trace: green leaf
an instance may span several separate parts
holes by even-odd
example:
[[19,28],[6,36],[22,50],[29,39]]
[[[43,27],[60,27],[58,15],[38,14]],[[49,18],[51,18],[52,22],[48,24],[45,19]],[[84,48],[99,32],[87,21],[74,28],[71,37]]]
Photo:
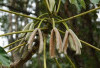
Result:
[[70,3],[75,5],[79,12],[81,10],[80,5],[79,5],[77,0],[69,0]]
[[52,13],[53,10],[56,11],[55,0],[49,0],[49,8]]
[[81,0],[80,2],[83,8],[86,9],[86,5],[84,1],[85,0]]
[[75,4],[76,4],[76,0],[69,0],[70,3]]
[[78,0],[79,3],[85,10],[86,6],[84,0]]
[[98,4],[100,0],[89,0],[94,4]]
[[10,60],[5,50],[1,47],[0,48],[0,65],[7,66],[9,67],[10,63]]

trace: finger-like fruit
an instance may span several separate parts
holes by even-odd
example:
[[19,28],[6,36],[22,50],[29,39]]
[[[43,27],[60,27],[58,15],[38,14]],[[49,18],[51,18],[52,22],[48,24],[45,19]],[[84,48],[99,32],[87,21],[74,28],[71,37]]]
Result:
[[34,29],[34,30],[29,38],[28,43],[28,49],[29,51],[32,47],[33,42],[36,34],[38,30],[38,28]]
[[72,50],[76,51],[76,48],[72,37],[71,36],[70,34],[68,38],[70,46]]
[[55,28],[53,29],[56,37],[56,47],[59,52],[59,53],[63,52],[62,41],[59,31],[58,32],[57,28]]
[[[25,37],[25,40],[28,40],[32,32],[28,32]],[[35,29],[34,28],[34,23],[31,23],[30,28],[29,26],[29,30]]]
[[39,49],[39,53],[42,53],[43,49],[43,37],[42,33],[40,29],[38,29],[39,36],[40,42]]
[[[28,23],[23,29],[22,31],[29,30],[29,28],[31,24],[32,23]],[[24,37],[26,33],[22,33],[21,32],[20,37]]]
[[63,45],[62,43],[63,47],[64,54],[67,54],[68,42],[68,31],[66,29],[65,35],[63,41]]
[[50,46],[49,47],[50,57],[53,58],[56,56],[55,53],[55,48],[54,35],[54,30],[51,31],[50,40]]
[[24,48],[24,51],[21,57],[23,59],[25,59],[28,53],[28,48],[27,44]]
[[81,52],[80,48],[82,48],[81,42],[79,40],[75,33],[70,29],[68,30],[74,41],[74,42],[76,49],[76,54],[81,54]]

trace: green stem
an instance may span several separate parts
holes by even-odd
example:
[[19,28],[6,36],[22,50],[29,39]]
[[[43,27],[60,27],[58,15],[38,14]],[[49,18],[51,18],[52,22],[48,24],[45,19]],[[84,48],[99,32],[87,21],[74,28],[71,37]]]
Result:
[[46,68],[46,37],[44,37],[44,68]]
[[38,26],[39,29],[40,27],[40,26],[44,20],[45,18],[41,20]]
[[71,64],[73,68],[76,68],[75,65],[69,57],[69,56],[65,54],[66,59],[68,59],[68,60]]
[[55,26],[55,22],[53,17],[52,19],[53,29]]
[[25,45],[26,43],[24,41],[24,43],[14,47],[14,48],[11,49],[6,52],[8,53],[20,47]]
[[22,40],[23,38],[20,39],[15,41],[9,44],[8,45],[3,47],[4,48],[6,48]]
[[[69,28],[66,22],[62,22],[64,26],[66,27],[67,30],[69,30]],[[57,18],[59,20],[61,19],[63,20],[60,16],[56,16],[56,17],[59,17]],[[58,18],[59,18],[59,19]]]
[[57,68],[61,68],[60,64],[59,63],[55,57],[54,59],[57,65]]
[[[9,35],[22,33],[33,32],[33,30],[27,30],[25,31],[21,31],[8,33],[0,35],[0,37]],[[41,28],[41,30],[48,29],[46,28]]]
[[36,23],[35,22],[33,26],[35,29],[35,26],[40,22],[38,21]]
[[41,15],[37,18],[40,18],[46,15],[48,15],[48,13],[45,13]]
[[68,18],[66,19],[65,19],[55,22],[58,23],[70,20],[81,16],[85,15],[89,13],[97,10],[100,9],[100,5],[98,8],[95,8],[85,12],[79,14]]
[[[100,49],[96,47],[95,46],[88,43],[82,40],[79,41],[81,42],[94,49],[98,51],[100,51]],[[58,29],[61,33],[65,34],[65,32],[63,32],[63,31]]]
[[61,1],[62,0],[59,0],[57,11],[57,14],[60,8],[61,2]]
[[28,18],[37,20],[41,20],[41,19],[29,16],[28,15],[15,12],[6,10],[0,9],[0,11],[8,12],[9,13],[21,16],[26,17]]
[[27,30],[25,31],[21,31],[8,33],[0,35],[0,37],[9,35],[22,33],[31,32],[34,30]]
[[67,24],[63,22],[63,25],[67,28],[65,29],[69,30],[69,28]]
[[81,42],[92,48],[98,50],[96,51],[100,51],[100,49],[86,42],[82,40],[80,40]]
[[[41,15],[37,18],[40,18],[46,15],[48,15],[48,13],[45,13]],[[39,22],[38,20],[34,25],[34,28]]]
[[46,5],[49,12],[50,12],[49,5],[48,1],[46,0],[45,1]]
[[60,33],[61,32],[63,34],[65,34],[65,32],[61,31],[63,30],[58,29]]

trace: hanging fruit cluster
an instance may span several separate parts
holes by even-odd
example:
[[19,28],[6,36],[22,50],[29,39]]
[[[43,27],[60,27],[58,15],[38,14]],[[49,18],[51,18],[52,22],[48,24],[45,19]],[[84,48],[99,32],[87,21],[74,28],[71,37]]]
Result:
[[[76,35],[72,30],[68,28],[67,30],[66,28],[64,39],[63,37],[63,41],[59,30],[60,29],[57,29],[55,25],[56,23],[55,24],[55,19],[54,18],[46,19],[43,18],[42,21],[40,21],[37,25],[39,26],[35,27],[33,23],[29,23],[24,27],[23,31],[26,30],[33,30],[33,32],[24,33],[20,34],[20,37],[23,37],[23,41],[21,41],[21,43],[19,44],[21,44],[26,41],[26,44],[20,48],[20,53],[22,53],[23,49],[26,50],[23,48],[26,48],[28,52],[29,51],[30,51],[33,46],[34,46],[34,42],[36,42],[33,40],[38,39],[39,41],[39,45],[36,47],[39,47],[38,52],[40,55],[42,53],[44,46],[43,48],[44,44],[44,38],[43,40],[44,37],[42,36],[46,36],[44,34],[46,33],[43,31],[42,30],[40,27],[40,25],[43,25],[41,24],[49,20],[50,20],[52,21],[46,23],[50,23],[51,25],[49,32],[51,32],[51,34],[49,38],[50,38],[49,45],[50,43],[49,48],[50,56],[51,58],[55,58],[56,57],[56,53],[55,53],[57,49],[58,53],[62,53],[67,54],[67,49],[68,47],[74,51],[77,53],[75,54],[81,54],[81,50],[82,46],[81,43]],[[49,33],[47,33],[45,34],[49,35]],[[47,30],[48,32],[48,29]]]
[[[20,38],[23,38],[20,43],[19,45],[25,42],[26,44],[19,49],[19,53],[21,53],[21,54],[25,52],[23,51],[29,51],[33,48],[36,38],[39,42],[39,45],[36,46],[40,49],[38,49],[38,53],[41,54],[43,50],[44,46],[44,38],[45,34],[46,36],[50,35],[49,39],[50,37],[49,45],[50,43],[49,48],[50,56],[51,58],[55,58],[56,56],[56,51],[57,49],[58,53],[62,53],[67,54],[67,49],[68,47],[76,52],[76,54],[81,54],[81,50],[82,46],[78,38],[74,32],[70,29],[68,27],[66,22],[64,22],[64,26],[67,28],[65,32],[64,30],[65,34],[65,35],[63,39],[63,41],[61,35],[59,31],[59,29],[57,29],[56,22],[57,21],[61,20],[63,18],[59,18],[61,17],[55,15],[54,12],[57,13],[59,9],[59,5],[58,4],[58,8],[56,7],[55,2],[54,0],[48,0],[48,1],[46,0],[46,4],[50,13],[50,14],[48,13],[44,14],[39,17],[41,20],[39,21],[34,21],[34,23],[29,23],[24,27],[22,31],[29,30],[33,30],[33,32],[23,33],[20,34]],[[46,26],[46,28],[50,28],[45,31],[49,31],[47,33],[40,28],[41,24],[43,27]],[[48,33],[51,32],[51,35]],[[24,53],[23,56],[25,56]],[[57,8],[57,10],[55,9]]]

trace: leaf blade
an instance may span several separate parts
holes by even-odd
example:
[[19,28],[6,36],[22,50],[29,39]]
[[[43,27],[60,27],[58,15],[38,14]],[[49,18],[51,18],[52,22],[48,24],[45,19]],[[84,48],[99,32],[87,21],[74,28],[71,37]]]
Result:
[[8,66],[9,68],[10,64],[10,60],[5,50],[1,47],[0,48],[0,65]]

